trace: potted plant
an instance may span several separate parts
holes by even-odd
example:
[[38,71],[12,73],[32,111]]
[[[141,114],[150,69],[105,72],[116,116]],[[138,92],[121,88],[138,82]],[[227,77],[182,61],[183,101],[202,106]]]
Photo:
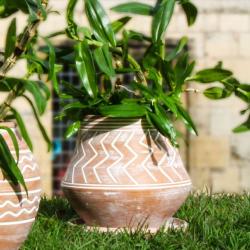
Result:
[[[188,41],[184,36],[172,51],[166,51],[165,34],[176,4],[180,4],[186,15],[189,26],[194,23],[197,15],[197,8],[189,0],[158,0],[154,6],[137,2],[130,2],[111,8],[119,12],[152,16],[151,37],[137,31],[125,29],[125,25],[132,17],[126,16],[113,22],[109,21],[108,16],[98,0],[84,0],[85,12],[91,28],[78,26],[74,20],[74,10],[78,0],[70,0],[67,9],[67,20],[68,26],[65,33],[75,42],[74,50],[64,52],[62,60],[67,60],[78,73],[81,83],[79,89],[72,83],[63,82],[63,91],[59,91],[59,86],[55,88],[65,105],[58,119],[69,119],[72,123],[68,128],[66,135],[68,137],[78,132],[77,143],[75,152],[62,183],[62,187],[66,196],[76,211],[87,225],[116,228],[123,227],[137,227],[142,224],[157,229],[169,221],[185,200],[191,189],[191,181],[184,167],[179,154],[177,138],[179,134],[174,125],[175,120],[182,120],[190,132],[197,134],[197,130],[190,116],[183,106],[181,99],[184,92],[193,90],[188,89],[187,84],[192,81],[203,83],[221,82],[223,88],[212,87],[205,91],[205,95],[211,98],[216,99],[228,97],[242,86],[232,75],[231,71],[224,69],[220,63],[214,67],[206,69],[193,73],[195,64],[184,49]],[[131,55],[129,45],[132,39],[146,44],[147,48],[144,54],[137,60]],[[129,78],[124,78],[123,74],[130,74]]]
[[[50,140],[39,118],[44,113],[50,93],[46,84],[41,80],[32,80],[34,76],[39,79],[43,73],[47,73],[49,68],[36,54],[36,45],[38,38],[37,28],[42,20],[46,18],[46,11],[47,1],[22,0],[24,1],[0,1],[0,18],[5,18],[20,10],[27,14],[28,19],[28,23],[23,32],[18,37],[16,30],[17,22],[15,17],[10,23],[6,37],[6,44],[4,52],[1,53],[0,66],[0,94],[6,98],[1,99],[0,106],[0,249],[19,249],[27,236],[35,219],[39,205],[41,192],[41,188],[39,168],[32,153],[32,143],[22,117],[14,107],[13,102],[18,98],[24,98],[30,106],[33,112],[39,128],[50,148]],[[22,59],[27,61],[27,74],[22,78],[18,78],[11,76],[10,71],[17,61]],[[52,75],[53,71],[48,73]]]

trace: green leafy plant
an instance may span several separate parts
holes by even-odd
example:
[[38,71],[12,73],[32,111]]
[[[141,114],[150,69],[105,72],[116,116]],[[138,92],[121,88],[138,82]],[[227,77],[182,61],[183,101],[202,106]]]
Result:
[[[74,50],[65,50],[60,60],[66,60],[78,74],[82,85],[78,88],[71,83],[62,82],[64,91],[60,92],[58,86],[56,89],[62,101],[65,105],[58,119],[67,119],[74,122],[68,128],[66,135],[68,137],[77,132],[84,117],[89,114],[113,117],[144,117],[164,135],[170,139],[173,145],[177,146],[177,132],[174,126],[174,120],[182,120],[190,132],[197,134],[197,130],[193,121],[182,103],[182,95],[187,91],[197,91],[188,87],[189,82],[196,82],[200,84],[209,84],[217,82],[221,83],[223,87],[209,87],[203,94],[211,99],[222,99],[234,94],[247,103],[248,108],[241,113],[249,112],[249,85],[239,83],[233,76],[232,72],[223,68],[221,63],[213,67],[194,72],[195,62],[191,60],[186,48],[188,41],[187,37],[182,37],[176,47],[170,51],[166,50],[166,31],[173,15],[175,6],[179,4],[182,8],[187,18],[188,25],[194,25],[198,12],[195,5],[188,0],[158,0],[154,6],[138,2],[129,2],[113,7],[112,10],[120,13],[146,15],[152,17],[151,37],[134,30],[127,30],[125,26],[132,16],[125,16],[111,23],[104,9],[97,0],[84,0],[85,13],[90,27],[78,26],[74,20],[74,9],[78,0],[70,0],[67,9],[67,20],[68,26],[66,30],[67,36],[74,41]],[[140,59],[134,58],[130,51],[130,41],[137,41],[146,45],[147,49]],[[233,131],[240,132],[249,129],[249,117],[247,122],[238,127]],[[128,82],[124,82],[123,74],[130,74],[133,78]]]
[[[0,133],[0,167],[5,176],[16,185],[21,184],[27,191],[24,179],[18,167],[19,149],[17,139],[11,129],[4,125],[6,121],[15,121],[23,138],[31,150],[33,149],[32,143],[22,117],[19,113],[13,106],[13,102],[18,98],[24,98],[30,106],[33,112],[39,128],[44,138],[48,144],[48,150],[51,146],[51,142],[40,120],[40,116],[45,112],[47,102],[50,96],[50,91],[46,83],[42,80],[44,74],[48,74],[48,80],[52,80],[55,77],[54,62],[49,64],[42,60],[37,54],[37,43],[40,38],[37,29],[40,23],[46,19],[47,11],[46,9],[48,4],[46,0],[34,0],[6,1],[0,1],[0,18],[5,18],[19,11],[26,13],[28,18],[27,24],[22,33],[17,34],[17,24],[15,16],[11,21],[6,35],[6,42],[5,49],[1,54],[3,55],[0,64],[0,92],[7,97],[0,102],[0,130],[4,130],[9,134],[15,149],[16,159],[11,153],[2,135]],[[27,60],[27,73],[21,78],[12,77],[8,71],[13,68],[18,60]]]

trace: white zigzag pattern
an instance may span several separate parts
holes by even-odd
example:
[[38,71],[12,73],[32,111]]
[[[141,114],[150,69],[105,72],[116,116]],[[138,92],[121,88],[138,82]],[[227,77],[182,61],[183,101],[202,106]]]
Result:
[[[150,146],[149,150],[150,148],[150,153],[146,156],[144,161],[143,161],[141,165],[143,168],[153,180],[153,181],[157,182],[157,180],[153,174],[149,171],[145,165],[145,164],[148,160],[148,158],[149,160],[151,156],[152,158],[153,152],[154,152],[152,148]],[[140,144],[148,149],[148,146],[143,142],[144,138],[144,137],[143,135],[139,142],[139,144]]]
[[101,160],[98,164],[96,164],[93,168],[94,173],[99,183],[103,183],[102,182],[97,172],[97,168],[106,161],[109,157],[109,155],[104,145],[104,142],[106,138],[110,135],[110,132],[109,132],[107,133],[105,134],[107,135],[103,135],[105,136],[101,139],[100,143],[104,151],[106,156],[105,157],[105,158]]
[[121,133],[120,131],[114,140],[111,144],[112,148],[114,148],[114,150],[121,156],[118,159],[107,168],[107,172],[108,174],[115,183],[119,183],[118,182],[114,177],[111,172],[111,168],[113,167],[123,159],[123,155],[115,145],[115,144],[120,136],[121,134]]
[[[81,168],[84,178],[85,183],[87,183],[87,179],[85,173],[84,174],[84,169],[89,163],[95,159],[98,154],[97,153],[92,144],[92,142],[94,138],[97,133],[96,131],[93,136],[89,141],[88,139],[88,143],[92,150],[94,151],[95,155],[81,167]],[[84,150],[83,144],[82,146],[82,150],[83,150],[85,154],[82,158],[83,160],[86,154]]]
[[[169,158],[167,155],[167,153],[165,153],[158,163],[158,168],[163,175],[172,183],[175,181],[167,174],[162,167],[164,161],[167,160],[169,167],[173,167],[174,172],[180,180],[184,179],[181,176],[174,168],[177,168],[174,163],[176,158],[176,151],[172,147],[167,139],[165,141],[169,147],[168,148],[173,152]],[[133,178],[127,170],[127,167],[138,158],[138,155],[129,144],[131,140],[135,134],[135,131],[133,131],[125,143],[125,147],[129,150],[129,152],[133,154],[133,158],[122,167],[123,170],[128,177],[134,184],[139,185],[137,181]],[[147,154],[141,165],[153,181],[157,182],[156,178],[147,167],[145,164],[148,160],[154,153],[154,149],[146,144],[144,143],[145,135],[144,134],[138,143],[148,150],[144,152],[142,152]],[[114,139],[111,144],[112,148],[119,154],[119,158],[114,162],[107,168],[107,172],[110,177],[114,183],[118,183],[118,182],[112,173],[112,168],[120,162],[124,157],[122,152],[115,145],[121,135],[121,130],[118,134]],[[102,183],[101,179],[97,172],[97,168],[102,164],[108,159],[110,155],[107,150],[104,144],[105,140],[110,136],[110,131],[103,136],[100,143],[105,153],[105,157],[93,167],[93,171],[98,182]],[[81,168],[82,173],[85,183],[88,183],[84,170],[97,156],[98,158],[98,153],[95,148],[93,144],[92,144],[96,134],[99,132],[94,132],[94,134],[87,142],[90,147],[94,153],[94,154]],[[84,145],[81,138],[81,142],[80,144],[82,153],[82,157],[73,165],[72,178],[72,183],[74,183],[74,178],[75,170],[80,162],[84,160],[86,156],[86,152],[84,148]],[[157,132],[155,138],[155,142],[159,147],[158,139],[161,133]],[[74,159],[80,153],[77,149]],[[150,134],[150,130],[148,130],[146,134]]]
[[[72,177],[72,183],[74,183],[74,179],[75,169],[76,168],[78,163],[79,163],[82,158],[79,158],[81,159],[77,161],[73,166],[72,174],[71,179]],[[79,154],[78,149],[78,145],[76,145],[76,152],[73,159],[72,158],[72,162],[76,159]],[[85,155],[85,153],[83,149],[83,158]],[[80,146],[81,144],[82,137],[80,140]],[[66,180],[68,177],[67,175]],[[68,172],[69,174],[69,171]]]
[[19,164],[23,163],[25,159],[26,160],[27,160],[31,162],[35,159],[34,158],[33,156],[30,152],[29,156],[27,155],[23,155],[19,161]]
[[29,165],[25,165],[21,171],[22,174],[24,174],[27,169],[29,169],[33,171],[35,171],[35,169],[39,167],[38,166],[35,162],[33,166]]
[[[157,166],[161,173],[172,183],[174,182],[172,178],[164,171],[162,167],[162,163],[164,162],[165,158],[167,158],[167,154],[165,152],[163,156],[164,157],[162,157]],[[155,138],[155,141],[157,141],[160,135],[158,131],[157,134]],[[146,144],[142,142],[141,145],[144,145],[144,147],[148,148],[148,144],[147,146]],[[153,149],[150,150],[152,150],[152,154],[151,155],[154,153]],[[150,131],[148,131],[148,134],[150,134]],[[171,168],[171,165],[170,166]]]
[[167,144],[173,153],[173,156],[172,157],[168,157],[168,163],[170,167],[177,167],[173,165],[175,164],[174,163],[176,159],[176,151],[170,143],[168,139],[166,137],[165,140]]
[[131,134],[131,135],[127,141],[125,143],[125,147],[129,148],[128,149],[134,156],[131,160],[127,162],[127,165],[126,163],[124,167],[123,165],[123,169],[126,174],[131,180],[133,182],[135,183],[133,184],[139,185],[137,181],[129,174],[126,168],[137,158],[137,155],[129,145],[130,140],[131,140],[135,133],[135,132],[134,130]]
[[4,208],[5,206],[9,205],[15,208],[17,208],[21,206],[25,203],[29,204],[30,205],[36,202],[36,201],[39,202],[40,200],[41,199],[37,196],[35,196],[33,200],[29,200],[26,198],[22,199],[22,201],[18,203],[16,203],[16,204],[10,201],[7,201],[1,204],[0,203],[0,208]]
[[0,215],[0,219],[5,217],[6,216],[11,215],[11,216],[16,218],[22,214],[27,213],[25,214],[30,214],[34,212],[34,211],[38,211],[38,207],[35,206],[30,209],[31,210],[25,209],[26,208],[20,210],[19,212],[15,213],[14,213],[10,211],[4,213]]

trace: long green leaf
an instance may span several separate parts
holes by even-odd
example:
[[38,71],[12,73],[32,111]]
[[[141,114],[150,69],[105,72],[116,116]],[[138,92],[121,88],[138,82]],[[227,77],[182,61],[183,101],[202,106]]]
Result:
[[187,37],[183,37],[179,42],[175,49],[168,54],[165,59],[166,61],[170,61],[174,59],[174,57],[175,59],[177,55],[180,54],[186,45],[188,41],[188,38]]
[[67,23],[68,27],[67,26],[66,32],[69,37],[76,40],[79,40],[78,35],[77,29],[77,25],[74,20],[74,12],[76,4],[77,4],[78,0],[71,0],[68,2],[67,9],[66,19]]
[[109,48],[107,44],[102,45],[104,46],[95,49],[94,52],[94,56],[95,60],[101,71],[108,75],[110,77],[116,76],[115,75],[115,71],[113,67],[112,60],[112,55],[109,50]]
[[54,48],[52,44],[49,40],[49,39],[45,37],[44,39],[49,49],[49,71],[48,80],[52,80],[53,77],[55,73],[55,65],[54,67],[55,63],[55,57],[56,57]]
[[193,3],[184,0],[181,4],[184,12],[185,12],[188,24],[190,26],[194,24],[196,20],[198,13],[198,11],[196,7]]
[[175,4],[175,0],[163,0],[160,5],[155,14],[154,15],[152,25],[152,38],[155,43],[159,44],[164,37],[166,30],[173,14]]
[[99,40],[108,42],[114,47],[116,46],[116,42],[115,35],[107,15],[105,11],[101,5],[98,0],[85,0],[85,8],[86,14],[90,24],[93,29],[94,33]]
[[229,91],[229,90],[225,88],[216,87],[212,87],[207,89],[203,92],[206,97],[210,99],[218,100],[219,99],[223,99],[229,97],[232,93],[232,91]]
[[249,132],[250,130],[250,115],[247,120],[245,122],[233,129],[233,132],[236,133]]
[[17,110],[16,110],[12,107],[11,106],[11,111],[15,118],[18,126],[20,130],[20,132],[23,138],[27,144],[31,151],[33,151],[33,146],[31,140],[29,136],[26,128],[22,118],[20,114],[19,114]]
[[184,122],[189,130],[195,134],[198,135],[198,132],[194,123],[192,120],[192,119],[189,114],[181,105],[177,105],[178,111],[178,113],[180,117]]
[[35,118],[37,122],[39,129],[40,130],[43,137],[46,142],[48,147],[48,151],[50,151],[52,146],[51,140],[50,139],[43,125],[40,120],[39,115],[38,115],[35,107],[33,103],[30,99],[30,98],[24,95],[22,96],[27,100],[31,107]]
[[15,150],[17,161],[18,163],[19,157],[19,147],[17,139],[14,133],[11,128],[4,126],[0,126],[0,130],[3,129],[1,130],[6,130],[9,135],[10,136]]
[[115,32],[113,33],[118,33],[131,19],[132,18],[128,16],[124,16],[126,17],[123,17],[111,23],[113,31]]
[[67,130],[65,134],[65,136],[67,139],[74,135],[76,133],[77,133],[81,125],[81,122],[79,121],[77,121],[73,123],[69,126],[68,126]]
[[11,22],[7,32],[5,47],[5,51],[4,56],[5,54],[5,60],[12,54],[15,48],[16,40],[17,39],[16,32],[16,18],[14,18]]
[[127,13],[143,15],[152,15],[154,10],[154,7],[150,5],[144,3],[136,2],[131,2],[127,3],[121,4],[111,8],[111,10],[116,11],[114,12]]
[[172,123],[167,116],[165,112],[161,106],[157,104],[155,104],[155,113],[153,112],[147,112],[147,116],[148,118],[154,126],[158,129],[161,134],[169,138],[173,145],[175,146],[179,145],[178,144],[176,140],[176,132],[172,124]]
[[225,80],[224,79],[229,77],[232,76],[232,72],[230,71],[218,68],[210,68],[212,69],[208,69],[202,70],[198,72],[193,76],[188,79],[190,81],[196,81],[202,83],[209,83],[219,81]]
[[27,194],[27,189],[23,176],[14,159],[2,135],[0,133],[0,166],[4,171],[13,183],[16,185],[19,183],[23,186]]
[[43,94],[36,81],[32,81],[29,80],[25,81],[24,88],[31,93],[33,97],[40,115],[42,115],[45,111],[47,104],[47,100],[45,96]]
[[141,117],[145,115],[146,113],[146,107],[138,104],[136,103],[131,103],[125,104],[125,103],[123,104],[114,105],[100,106],[99,109],[98,109],[101,115],[112,117],[128,118],[129,117]]
[[72,109],[85,109],[89,107],[88,105],[85,105],[80,102],[72,102],[74,103],[70,103],[66,105],[63,107],[63,111],[66,111]]
[[91,52],[86,40],[82,41],[84,42],[78,43],[77,48],[76,67],[84,88],[85,88],[90,97],[95,98],[96,98],[98,91],[97,83],[96,80],[95,69]]

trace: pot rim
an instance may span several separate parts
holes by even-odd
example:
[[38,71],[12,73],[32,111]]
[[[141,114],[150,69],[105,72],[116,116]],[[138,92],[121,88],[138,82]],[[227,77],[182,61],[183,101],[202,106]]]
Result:
[[102,121],[103,119],[103,121],[108,120],[119,121],[117,120],[126,121],[136,121],[143,120],[143,121],[147,120],[146,117],[138,117],[140,116],[136,117],[114,117],[98,115],[87,115],[83,117],[82,122],[98,120]]

